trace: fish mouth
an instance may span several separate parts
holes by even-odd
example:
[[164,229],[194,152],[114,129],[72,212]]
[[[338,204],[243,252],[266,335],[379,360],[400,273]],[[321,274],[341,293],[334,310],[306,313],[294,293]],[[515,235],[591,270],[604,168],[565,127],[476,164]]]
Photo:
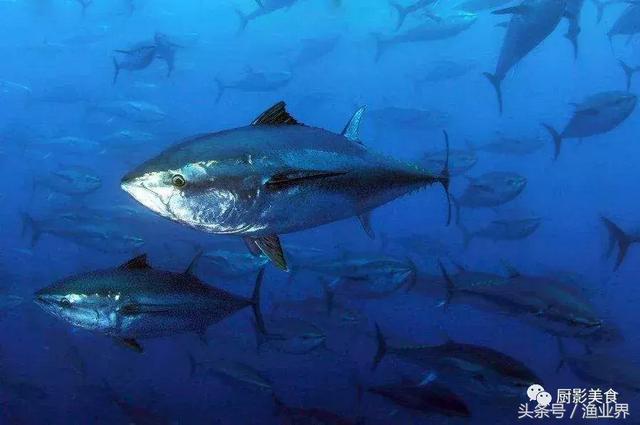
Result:
[[40,291],[39,291],[34,294],[34,298],[33,300],[35,304],[36,304],[40,307],[46,310],[50,308],[53,304],[53,301],[49,299],[46,295]]
[[125,187],[131,186],[135,182],[136,178],[136,175],[132,172],[130,172],[126,174],[121,178],[121,187],[126,191]]

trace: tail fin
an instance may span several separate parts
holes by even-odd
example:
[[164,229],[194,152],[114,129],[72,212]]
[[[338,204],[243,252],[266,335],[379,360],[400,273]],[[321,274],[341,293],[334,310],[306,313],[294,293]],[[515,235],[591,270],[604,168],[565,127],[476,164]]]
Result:
[[578,44],[578,32],[581,30],[578,26],[575,31],[571,31],[566,33],[565,36],[570,42],[572,45],[574,53],[574,59],[575,61],[578,57],[578,53],[579,49]]
[[494,74],[486,72],[482,74],[487,78],[494,88],[496,93],[498,104],[499,109],[499,113],[502,114],[503,110],[503,100],[501,86],[501,80]]
[[562,137],[558,131],[556,130],[551,126],[543,123],[542,126],[547,129],[547,130],[550,134],[553,140],[555,148],[554,153],[554,160],[557,159],[560,153],[562,138]]
[[371,369],[372,371],[376,369],[382,359],[383,359],[387,352],[387,344],[383,334],[378,324],[375,322],[376,339],[377,343],[377,350],[374,357]]
[[226,87],[219,78],[215,78],[214,82],[215,80],[217,90],[217,94],[215,102],[216,104],[219,103],[220,99],[221,99],[225,91]]
[[381,35],[376,33],[377,34],[373,34],[376,44],[376,48],[374,61],[377,62],[379,61],[383,54],[386,50],[388,46],[389,42],[384,40]]
[[600,23],[602,19],[604,12],[605,7],[609,5],[608,1],[607,3],[597,0],[592,0],[592,1],[596,7],[597,11],[597,23]]
[[114,75],[113,79],[112,84],[115,84],[117,81],[119,74],[120,70],[120,66],[114,56],[112,59],[113,60],[114,68]]
[[632,78],[634,73],[639,70],[638,68],[634,68],[628,65],[623,61],[619,59],[619,63],[623,69],[624,72],[626,77],[626,90],[628,91],[630,90]]
[[41,236],[42,232],[37,222],[27,213],[22,213],[21,217],[22,223],[22,233],[23,237],[29,230],[31,233],[31,239],[30,246],[33,248],[36,244]]
[[262,285],[264,276],[265,267],[263,266],[259,271],[257,276],[255,285],[251,300],[251,303],[254,314],[257,333],[264,335],[268,334],[267,333],[263,317],[261,311],[260,305],[261,297],[260,299]]
[[390,2],[390,6],[392,6],[397,11],[398,15],[397,23],[395,29],[396,31],[400,29],[409,13],[409,8],[403,6],[395,2]]
[[449,162],[450,151],[449,142],[449,137],[447,132],[444,129],[443,132],[446,149],[446,154],[443,169],[440,174],[438,181],[442,184],[446,194],[448,206],[447,226],[451,223],[451,196],[449,190],[450,179]]
[[246,28],[247,27],[250,20],[249,15],[248,15],[244,13],[239,10],[236,10],[236,14],[238,15],[240,21],[240,25],[237,33],[239,34],[243,33]]
[[607,254],[610,255],[614,244],[617,243],[619,251],[614,269],[616,271],[623,261],[630,245],[633,241],[628,234],[625,233],[621,228],[608,218],[601,216],[601,220],[608,230],[609,237],[609,241]]
[[445,279],[446,289],[446,294],[445,299],[439,304],[446,309],[451,302],[455,291],[455,285],[453,281],[449,275],[441,261],[439,259],[438,264],[443,277]]

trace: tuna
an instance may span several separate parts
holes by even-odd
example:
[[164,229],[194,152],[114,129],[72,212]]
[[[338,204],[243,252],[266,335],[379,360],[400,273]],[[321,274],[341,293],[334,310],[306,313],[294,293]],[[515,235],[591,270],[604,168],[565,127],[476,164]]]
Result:
[[437,413],[445,416],[454,417],[470,417],[471,413],[469,409],[462,399],[449,389],[443,385],[436,382],[431,382],[425,385],[413,383],[404,379],[403,382],[371,387],[367,391],[371,393],[379,395],[391,401],[398,406],[423,413]]
[[461,10],[474,13],[497,8],[512,2],[514,0],[467,0],[455,6],[455,9]]
[[527,181],[526,177],[520,175],[512,172],[490,172],[477,177],[467,177],[469,184],[461,196],[453,198],[457,213],[457,219],[456,223],[460,224],[460,210],[462,207],[475,208],[491,208],[499,206],[511,201],[517,197],[526,187]]
[[116,50],[114,51],[122,55],[121,59],[118,61],[115,57],[113,58],[114,70],[115,70],[113,79],[113,83],[116,83],[121,70],[125,70],[132,71],[145,69],[153,62],[156,56],[156,44],[142,44],[126,50]]
[[463,233],[464,245],[466,248],[472,240],[478,238],[488,239],[494,242],[499,241],[508,241],[521,240],[526,238],[533,234],[539,227],[542,219],[538,217],[531,217],[520,219],[506,219],[494,220],[484,227],[474,231],[470,231],[460,223],[460,227]]
[[265,16],[282,9],[289,8],[295,4],[298,0],[255,0],[257,4],[258,8],[249,14],[246,14],[238,10],[236,12],[240,20],[240,25],[239,32],[244,31],[250,22],[260,17]]
[[615,22],[607,34],[610,40],[610,42],[615,35],[624,35],[628,36],[628,43],[640,30],[640,5],[631,1],[630,3]]
[[379,35],[376,36],[376,60],[379,60],[382,55],[392,47],[403,44],[441,40],[453,37],[470,28],[477,20],[477,15],[468,13],[461,12],[437,20],[423,23],[418,26],[408,30],[404,33],[385,38]]
[[215,79],[218,91],[215,103],[219,102],[226,90],[231,89],[247,92],[268,92],[275,91],[289,84],[292,78],[292,74],[286,71],[278,72],[264,72],[254,71],[250,67],[241,79],[231,83],[224,83],[219,79]]
[[436,3],[436,0],[418,0],[414,3],[406,6],[404,6],[394,1],[389,3],[396,11],[398,16],[396,25],[395,29],[398,30],[401,28],[405,21],[408,16],[418,11],[424,10]]
[[22,235],[30,234],[31,247],[35,246],[43,234],[47,234],[71,241],[79,245],[95,249],[102,252],[113,253],[127,253],[134,252],[144,245],[144,240],[135,234],[131,234],[122,228],[122,224],[116,221],[87,215],[83,212],[68,213],[58,214],[54,217],[37,220],[25,213],[22,217],[23,226]]
[[518,156],[528,155],[537,151],[543,147],[543,142],[541,138],[518,138],[500,135],[490,142],[476,147],[477,151],[481,151],[496,154]]
[[565,0],[524,0],[520,5],[492,12],[496,14],[511,14],[512,18],[509,22],[496,68],[494,73],[484,73],[495,89],[500,113],[503,111],[503,100],[501,84],[508,72],[530,52],[550,35],[555,29],[565,13],[566,5]]
[[448,188],[448,168],[436,175],[410,165],[373,153],[358,141],[358,131],[364,108],[358,110],[341,135],[301,124],[287,113],[283,101],[263,113],[248,126],[195,137],[174,146],[141,165],[123,177],[121,187],[140,203],[163,217],[209,233],[242,236],[252,253],[264,252],[278,267],[287,270],[287,264],[278,235],[310,228],[355,216],[365,216],[364,223],[370,211],[396,198],[421,187],[439,183]]
[[549,132],[554,141],[555,149],[554,159],[559,156],[562,141],[566,139],[583,138],[606,133],[617,127],[629,117],[636,107],[637,97],[631,93],[619,91],[611,91],[594,94],[588,97],[582,102],[578,104],[574,104],[575,110],[572,117],[561,133],[548,124],[542,124]]
[[72,196],[80,196],[89,194],[98,190],[102,185],[102,181],[100,177],[94,174],[91,169],[81,166],[63,166],[51,171],[45,175],[35,177],[33,184],[34,188],[38,186],[42,186],[54,192],[60,193]]
[[522,394],[531,384],[543,382],[539,377],[520,361],[508,355],[487,347],[477,345],[460,343],[451,340],[439,345],[418,345],[398,347],[389,346],[377,323],[376,325],[376,335],[378,347],[374,358],[373,367],[375,368],[386,355],[391,355],[416,365],[424,370],[434,369],[438,372],[448,376],[452,374],[474,380],[483,387],[485,392],[508,392],[512,395]]
[[581,12],[584,4],[584,0],[567,0],[566,11],[565,15],[569,21],[569,26],[567,32],[565,36],[571,43],[573,47],[574,53],[574,58],[578,58],[578,36],[581,31],[580,22]]
[[192,332],[202,335],[210,325],[217,323],[247,307],[253,308],[258,330],[263,331],[264,327],[259,307],[263,270],[258,274],[252,298],[244,298],[205,284],[192,274],[198,255],[184,273],[178,273],[153,269],[148,263],[146,255],[140,255],[118,267],[76,275],[62,280],[35,293],[35,302],[48,313],[77,327],[108,335],[130,348],[142,353],[142,347],[138,340]]

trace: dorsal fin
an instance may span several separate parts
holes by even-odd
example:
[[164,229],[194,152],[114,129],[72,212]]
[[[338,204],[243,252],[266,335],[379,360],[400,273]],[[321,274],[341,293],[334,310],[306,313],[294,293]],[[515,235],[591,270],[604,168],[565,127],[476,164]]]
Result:
[[350,141],[359,142],[359,130],[363,115],[366,110],[366,106],[362,106],[354,113],[352,117],[343,130],[341,134]]
[[260,125],[297,125],[299,124],[296,119],[291,116],[286,110],[286,105],[284,101],[280,101],[265,111],[250,124],[255,126]]
[[139,269],[152,269],[148,262],[147,258],[147,254],[143,254],[133,258],[120,266],[119,268],[122,269],[134,270]]
[[185,274],[193,276],[195,271],[195,269],[197,266],[197,264],[203,253],[204,252],[200,250],[195,256],[185,271]]

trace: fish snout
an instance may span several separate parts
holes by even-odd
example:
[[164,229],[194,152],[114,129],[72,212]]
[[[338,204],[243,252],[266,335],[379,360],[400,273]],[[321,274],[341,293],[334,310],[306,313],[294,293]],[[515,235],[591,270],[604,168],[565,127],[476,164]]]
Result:
[[38,305],[43,308],[51,304],[52,302],[50,296],[47,292],[46,289],[41,289],[37,291],[36,291],[33,296],[33,301]]

